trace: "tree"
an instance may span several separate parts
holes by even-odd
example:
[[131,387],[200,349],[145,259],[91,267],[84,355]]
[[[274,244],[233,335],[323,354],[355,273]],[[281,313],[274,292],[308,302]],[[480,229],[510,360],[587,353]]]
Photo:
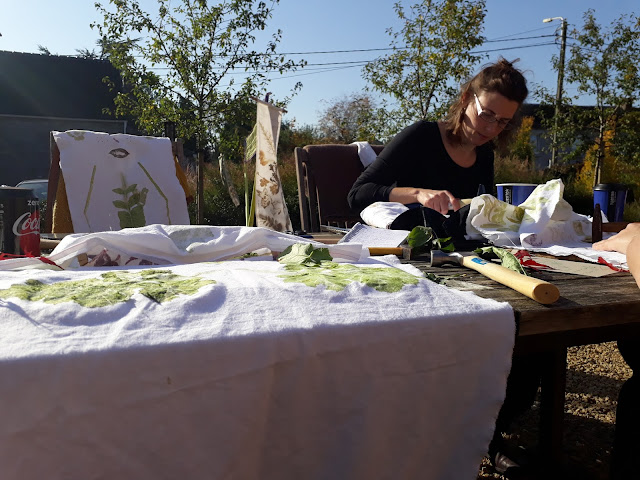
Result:
[[439,119],[446,110],[451,98],[457,95],[460,82],[469,76],[475,64],[482,59],[470,51],[484,42],[482,34],[486,11],[485,0],[422,0],[407,13],[399,1],[394,6],[397,16],[404,23],[400,31],[386,30],[392,38],[391,45],[394,52],[365,65],[363,75],[372,85],[373,89],[389,97],[395,102],[394,109],[390,110],[391,120],[390,126],[393,130],[419,119]]
[[[111,62],[119,71],[128,90],[115,96],[115,110],[117,115],[133,115],[140,129],[150,134],[159,134],[165,121],[175,121],[178,137],[196,138],[200,172],[205,150],[220,141],[227,116],[238,114],[233,104],[256,94],[268,83],[267,74],[273,72],[283,73],[304,65],[304,61],[296,63],[278,54],[276,50],[282,34],[279,30],[273,34],[261,53],[253,49],[257,33],[265,29],[278,0],[267,3],[251,0],[224,0],[216,3],[205,0],[157,0],[157,14],[144,11],[137,0],[109,0],[110,9],[97,2],[96,7],[104,16],[104,22],[92,24],[99,32]],[[244,74],[244,81],[236,81],[235,73]],[[203,176],[199,174],[198,189],[200,194]],[[198,216],[202,222],[202,210],[199,205]]]
[[[560,151],[572,150],[564,159],[582,158],[591,149],[595,157],[593,183],[601,183],[603,164],[608,148],[607,135],[612,135],[611,146],[613,155],[618,156],[623,152],[631,157],[638,147],[637,134],[630,131],[637,123],[631,118],[633,101],[640,95],[640,72],[637,61],[640,56],[640,19],[633,14],[621,16],[613,21],[609,29],[603,29],[597,22],[593,10],[588,10],[583,14],[584,24],[580,30],[574,29],[569,36],[575,41],[570,47],[570,57],[566,65],[565,81],[576,88],[577,93],[573,96],[565,96],[565,103],[558,119],[558,139]],[[593,98],[594,106],[583,107],[573,104],[583,95]],[[558,57],[553,57],[554,68],[558,69]]]
[[530,169],[535,169],[534,149],[531,140],[531,132],[534,121],[533,117],[528,116],[523,118],[520,126],[514,137],[512,145],[510,147],[510,155],[520,160],[525,160]]
[[377,111],[374,100],[367,93],[356,93],[333,100],[324,111],[318,123],[318,129],[325,142],[350,144],[355,141],[368,141],[372,143],[380,140],[380,134],[376,125]]

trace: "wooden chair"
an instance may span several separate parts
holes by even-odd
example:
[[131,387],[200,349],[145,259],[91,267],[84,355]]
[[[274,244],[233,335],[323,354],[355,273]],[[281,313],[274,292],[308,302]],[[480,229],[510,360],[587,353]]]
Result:
[[[347,195],[356,179],[364,169],[359,157],[357,145],[324,144],[326,145],[311,145],[296,148],[294,152],[297,176],[301,223],[303,231],[312,232],[320,232],[322,226],[335,226],[347,228],[360,221],[359,213],[351,210],[347,201]],[[381,152],[384,146],[376,145],[372,146],[377,155]]]
[[[60,152],[52,134],[54,133],[50,133],[50,167],[48,183],[47,202],[47,206],[45,216],[45,226],[41,233],[74,233],[64,181],[60,167]],[[184,190],[187,203],[193,202],[193,195],[187,181],[184,171],[181,166],[184,162],[184,154],[182,142],[178,141],[172,141],[172,147],[176,172],[179,181]]]
[[610,232],[615,233],[619,232],[625,228],[628,224],[628,222],[612,222],[602,223],[602,215],[600,205],[596,204],[594,208],[594,212],[592,224],[592,242],[594,243],[602,240],[603,236],[603,232]]

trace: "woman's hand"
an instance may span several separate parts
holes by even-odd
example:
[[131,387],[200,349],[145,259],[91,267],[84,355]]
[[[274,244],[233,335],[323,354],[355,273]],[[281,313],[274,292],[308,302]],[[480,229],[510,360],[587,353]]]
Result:
[[389,201],[402,203],[404,204],[419,203],[426,207],[433,209],[444,215],[452,209],[456,211],[461,208],[461,201],[447,190],[435,190],[407,187],[397,187],[393,188],[389,196]]
[[615,251],[626,254],[629,245],[635,236],[640,236],[640,223],[631,223],[623,230],[617,234],[605,240],[593,244],[593,249],[603,251]]
[[452,208],[455,212],[461,208],[460,201],[448,191],[444,190],[437,190],[419,189],[417,197],[417,201],[424,206],[435,210],[444,215],[448,213]]

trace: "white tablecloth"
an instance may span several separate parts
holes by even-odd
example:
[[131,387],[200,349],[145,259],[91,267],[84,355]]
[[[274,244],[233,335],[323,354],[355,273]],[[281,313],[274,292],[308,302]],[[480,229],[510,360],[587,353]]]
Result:
[[[514,340],[514,319],[510,306],[445,288],[423,279],[414,284],[402,276],[402,288],[372,287],[356,282],[313,287],[314,279],[330,275],[317,272],[298,283],[282,264],[271,261],[229,261],[146,268],[94,268],[72,271],[31,270],[3,272],[0,282],[0,478],[4,480],[107,479],[293,479],[432,479],[473,480],[492,434],[496,415],[503,400]],[[174,284],[167,292],[154,290],[159,275]],[[38,301],[21,286],[27,283],[47,295]],[[71,288],[44,287],[32,280]],[[133,284],[148,296],[126,290]],[[123,293],[119,299],[106,294]]]

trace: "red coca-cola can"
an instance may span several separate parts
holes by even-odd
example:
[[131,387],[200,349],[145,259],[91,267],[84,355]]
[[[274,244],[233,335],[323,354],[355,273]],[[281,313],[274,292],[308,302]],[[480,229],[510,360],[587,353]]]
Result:
[[38,199],[30,189],[11,187],[0,187],[0,251],[12,255],[40,256],[40,216]]

